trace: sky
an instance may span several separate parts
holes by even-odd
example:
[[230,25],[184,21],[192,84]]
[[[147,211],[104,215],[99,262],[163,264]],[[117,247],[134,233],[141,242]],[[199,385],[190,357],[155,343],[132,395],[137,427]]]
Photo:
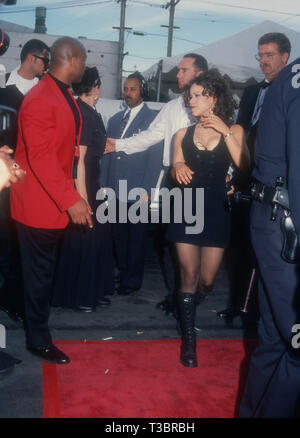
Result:
[[[174,25],[180,27],[174,31],[172,55],[179,55],[238,32],[266,20],[270,20],[300,32],[300,0],[180,0],[176,6]],[[3,6],[0,10],[0,20],[5,20],[33,28],[35,24],[35,7],[42,6],[47,8],[46,26],[48,35],[66,35],[74,37],[83,36],[92,39],[119,41],[119,31],[112,28],[120,25],[120,1],[113,0],[17,0],[17,4],[13,6]],[[160,26],[169,24],[169,10],[166,6],[170,0],[126,0],[126,27],[133,28],[125,31],[124,63],[123,68],[125,73],[137,70],[142,72],[167,55],[168,29]],[[144,32],[143,36],[134,35],[133,32]]]

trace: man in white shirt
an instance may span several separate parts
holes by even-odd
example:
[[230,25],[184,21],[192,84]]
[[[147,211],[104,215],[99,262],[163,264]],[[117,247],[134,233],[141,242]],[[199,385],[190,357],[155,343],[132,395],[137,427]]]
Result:
[[[189,110],[185,105],[182,95],[177,98],[165,104],[148,129],[133,137],[115,140],[110,138],[107,144],[106,152],[110,152],[114,151],[118,152],[122,151],[128,154],[144,151],[149,147],[163,140],[164,142],[163,165],[167,167],[171,166],[172,152],[171,148],[174,135],[179,129],[192,125],[193,119]],[[193,79],[208,69],[207,61],[201,55],[190,53],[184,56],[178,67],[178,72],[177,77],[179,89],[183,91]]]
[[39,80],[43,75],[49,64],[49,54],[50,48],[42,41],[37,39],[33,39],[26,42],[23,47],[20,54],[21,65],[14,69],[10,74],[7,81],[6,86],[13,85],[13,83],[24,96],[33,86],[37,84]]

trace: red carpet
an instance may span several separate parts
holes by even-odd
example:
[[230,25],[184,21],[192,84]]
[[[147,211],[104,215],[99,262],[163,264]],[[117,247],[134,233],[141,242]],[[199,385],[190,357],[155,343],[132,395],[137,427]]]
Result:
[[198,368],[190,369],[182,366],[179,362],[179,340],[163,341],[92,341],[88,342],[74,341],[58,341],[54,343],[71,358],[71,364],[57,366],[43,363],[44,393],[44,417],[49,418],[232,418],[237,415],[241,395],[245,381],[250,354],[255,344],[254,340],[197,340]]

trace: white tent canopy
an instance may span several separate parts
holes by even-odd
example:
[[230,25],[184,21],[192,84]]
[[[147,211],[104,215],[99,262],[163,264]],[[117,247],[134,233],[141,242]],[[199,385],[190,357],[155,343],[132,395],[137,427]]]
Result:
[[[257,25],[252,26],[242,31],[209,44],[200,48],[188,51],[191,52],[201,54],[207,59],[209,66],[218,68],[222,74],[226,74],[233,80],[239,82],[245,82],[252,76],[258,81],[262,80],[264,76],[259,68],[259,64],[254,57],[257,52],[257,43],[259,39],[263,34],[271,32],[279,32],[283,33],[289,38],[292,48],[291,54],[289,62],[300,56],[300,33],[271,21],[265,21]],[[167,73],[177,66],[185,53],[179,55],[163,59],[163,73]],[[143,73],[146,79],[155,76],[158,68],[158,62]]]

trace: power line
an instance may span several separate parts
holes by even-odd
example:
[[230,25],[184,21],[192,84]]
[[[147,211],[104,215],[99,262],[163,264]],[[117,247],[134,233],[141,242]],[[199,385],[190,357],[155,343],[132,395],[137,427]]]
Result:
[[263,12],[292,16],[300,16],[300,14],[293,13],[281,11],[272,10],[268,9],[257,8],[244,6],[240,6],[218,2],[213,1],[209,0],[210,1],[202,0],[198,0],[198,2],[205,3],[210,5],[221,6],[236,9],[250,10],[258,12]]
[[235,24],[256,24],[253,22],[248,21],[232,20],[224,20],[216,18],[207,19],[207,20],[197,18],[187,17],[178,17],[177,15],[176,19],[177,21],[181,20],[188,21],[196,21],[200,23],[216,23]]
[[[278,14],[292,16],[300,16],[300,14],[297,14],[289,12],[272,10],[272,9],[257,8],[244,6],[240,6],[219,2],[208,0],[196,0],[199,2],[211,5],[228,7],[229,8],[238,9],[251,10],[259,12],[273,13]],[[160,5],[141,0],[130,0],[128,1],[148,6],[163,8],[165,8],[165,5]],[[201,13],[205,15],[207,13]]]
[[162,8],[165,8],[165,5],[160,5],[140,0],[128,0],[132,3],[135,3],[140,4],[146,6]]
[[[114,1],[112,0],[97,0],[95,1],[90,1],[82,3],[79,4],[78,2],[74,3],[74,1],[58,3],[55,4],[59,6],[56,6],[52,4],[48,4],[43,7],[45,7],[50,10],[61,9],[90,6],[106,4],[111,3]],[[35,11],[36,7],[37,6],[26,6],[22,8],[15,8],[11,9],[11,8],[7,9],[1,8],[0,13],[1,14],[15,13],[19,13],[30,12]]]
[[128,57],[133,57],[146,60],[154,60],[161,59],[161,57],[146,57],[138,55],[133,55],[127,54]]
[[188,42],[199,45],[203,46],[207,45],[206,44],[191,40],[183,38],[177,37],[173,37],[173,39],[180,40],[187,42]]
[[[145,36],[152,36],[161,37],[165,38],[166,36],[165,34],[161,34],[151,33],[139,31],[126,31],[129,33],[134,35]],[[180,40],[193,43],[195,44],[204,46],[205,44],[197,41],[185,39],[184,38],[176,37],[173,36],[173,39]]]

